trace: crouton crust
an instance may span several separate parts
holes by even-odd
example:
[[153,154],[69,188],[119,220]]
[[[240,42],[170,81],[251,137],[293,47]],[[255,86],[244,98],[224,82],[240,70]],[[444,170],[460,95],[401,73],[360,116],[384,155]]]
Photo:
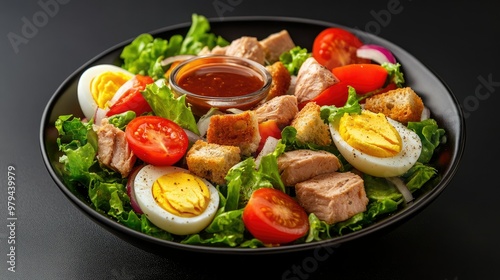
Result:
[[236,164],[241,160],[239,148],[234,146],[228,146],[210,143],[208,143],[202,140],[197,140],[188,151],[186,155],[186,161],[189,171],[196,175],[204,178],[216,184],[222,185],[226,184],[225,178],[230,168]]
[[408,122],[415,121],[420,121],[424,105],[422,100],[409,86],[388,91],[384,93],[374,95],[366,99],[364,109],[377,113],[381,113],[390,118],[406,125]]
[[223,145],[236,146],[240,148],[242,155],[249,156],[257,150],[261,138],[260,136],[257,117],[254,111],[245,111],[241,113],[235,114],[215,115],[211,117],[207,133],[207,142]]
[[292,121],[290,125],[298,131],[296,136],[298,140],[304,143],[313,143],[318,145],[325,146],[330,145],[332,141],[328,125],[321,119],[320,112],[321,107],[314,102],[308,102],[298,113]]
[[291,84],[291,77],[290,73],[287,69],[282,62],[278,61],[270,65],[266,66],[266,68],[270,73],[272,77],[272,81],[271,86],[269,92],[267,96],[263,101],[264,102],[269,100],[277,96],[286,94]]

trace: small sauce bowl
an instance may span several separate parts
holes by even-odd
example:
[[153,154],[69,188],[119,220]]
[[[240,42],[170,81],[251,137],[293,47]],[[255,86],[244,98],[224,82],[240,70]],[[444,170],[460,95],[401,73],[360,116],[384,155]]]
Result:
[[231,56],[219,55],[206,55],[189,59],[180,63],[174,68],[169,76],[169,83],[172,90],[177,96],[186,95],[187,102],[191,104],[193,113],[198,116],[205,114],[210,108],[215,107],[222,111],[232,108],[247,110],[255,106],[267,96],[272,82],[272,78],[270,74],[263,65],[249,59]]

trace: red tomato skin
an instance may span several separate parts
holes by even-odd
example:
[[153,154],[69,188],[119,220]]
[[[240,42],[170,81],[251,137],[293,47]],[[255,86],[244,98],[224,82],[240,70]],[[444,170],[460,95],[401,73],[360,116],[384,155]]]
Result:
[[172,165],[179,161],[186,153],[189,143],[188,137],[185,131],[178,125],[174,122],[165,118],[154,116],[139,116],[129,122],[125,130],[126,138],[130,148],[137,157],[147,163],[159,166]]
[[337,107],[342,107],[346,104],[348,97],[348,88],[349,84],[346,82],[340,81],[326,89],[310,101],[316,102],[319,106],[323,106],[328,105],[328,106],[333,105]]
[[[265,244],[284,244],[292,242],[306,235],[309,230],[309,224],[308,217],[304,209],[292,198],[281,191],[270,188],[262,188],[253,192],[252,196],[244,209],[242,218],[246,228],[253,236]],[[294,221],[286,218],[293,216],[296,217]]]
[[365,94],[376,90],[382,88],[385,84],[388,78],[388,74],[387,70],[383,67],[377,64],[351,64],[346,66],[337,67],[332,69],[332,73],[341,81],[346,83],[356,89],[357,94]]
[[363,45],[360,39],[354,34],[342,28],[335,27],[331,27],[325,29],[317,35],[313,43],[312,56],[321,64],[330,70],[336,67],[356,63],[370,63],[370,60],[357,57],[356,53],[357,49]]
[[150,106],[144,98],[140,92],[145,89],[146,85],[155,82],[151,77],[137,74],[133,79],[135,79],[132,87],[126,92],[123,95],[116,103],[111,106],[105,116],[110,116],[122,113],[128,111],[134,111],[138,117],[139,116],[147,112],[151,112],[152,110]]
[[281,139],[281,130],[275,120],[268,120],[263,122],[259,123],[259,133],[261,137],[258,148],[256,152],[258,154],[262,149],[266,141],[269,136],[273,137],[277,139]]

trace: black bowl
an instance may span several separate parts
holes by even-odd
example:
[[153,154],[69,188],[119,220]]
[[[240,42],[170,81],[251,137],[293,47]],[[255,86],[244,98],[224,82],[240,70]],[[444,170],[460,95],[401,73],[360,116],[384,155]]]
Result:
[[[417,214],[438,197],[451,181],[459,165],[465,146],[465,124],[463,114],[455,97],[443,81],[427,67],[410,54],[396,45],[371,34],[332,23],[305,19],[266,17],[239,17],[237,18],[211,19],[211,32],[232,40],[244,35],[264,38],[272,33],[287,29],[296,44],[311,50],[314,37],[325,28],[335,26],[350,30],[361,38],[364,42],[382,45],[391,50],[402,65],[406,81],[422,98],[439,125],[446,130],[447,142],[440,150],[441,158],[448,159],[438,167],[441,179],[438,185],[421,193],[416,199],[397,212],[382,220],[361,230],[328,240],[313,243],[251,249],[214,247],[187,245],[159,239],[131,229],[94,210],[87,200],[78,193],[74,193],[65,186],[58,170],[60,166],[58,162],[60,154],[56,145],[57,132],[53,125],[58,116],[68,114],[84,118],[78,103],[76,90],[79,76],[89,66],[106,63],[120,65],[119,55],[123,47],[131,42],[133,38],[105,51],[78,69],[64,81],[51,98],[44,111],[41,122],[40,139],[41,150],[46,167],[56,184],[69,200],[93,220],[114,234],[136,246],[148,251],[160,254],[171,254],[171,249],[177,249],[183,252],[194,252],[225,254],[239,254],[252,255],[304,251],[325,246],[336,247],[343,243],[361,238],[372,237],[395,227]],[[152,36],[167,38],[175,34],[186,34],[191,23],[184,23],[149,32]]]

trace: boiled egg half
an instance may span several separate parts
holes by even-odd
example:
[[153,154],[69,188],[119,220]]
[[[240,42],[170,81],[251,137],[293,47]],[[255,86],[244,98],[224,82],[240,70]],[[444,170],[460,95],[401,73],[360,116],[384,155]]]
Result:
[[145,165],[137,174],[134,180],[134,190],[137,203],[142,211],[152,223],[160,228],[173,234],[180,235],[194,234],[199,232],[209,225],[214,218],[219,205],[219,194],[215,187],[208,181],[191,173],[187,170],[182,168],[171,166],[163,166]]
[[346,160],[354,167],[360,171],[373,176],[382,177],[389,177],[400,176],[410,169],[416,162],[420,156],[422,145],[419,137],[416,133],[397,121],[391,119],[380,113],[374,113],[367,110],[362,110],[361,114],[345,114],[338,120],[330,124],[330,131],[334,142],[339,151]]
[[90,119],[95,115],[97,108],[106,109],[110,101],[121,86],[135,76],[132,73],[120,67],[110,64],[102,64],[100,65],[92,66],[83,72],[79,79],[77,90],[79,103],[85,118]]

